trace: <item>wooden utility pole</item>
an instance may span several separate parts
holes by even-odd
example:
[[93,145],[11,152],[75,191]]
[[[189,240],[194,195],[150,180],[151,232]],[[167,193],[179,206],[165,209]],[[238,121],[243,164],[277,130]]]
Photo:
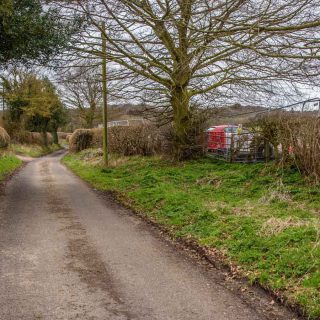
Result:
[[2,111],[4,114],[5,108],[5,100],[4,96],[5,92],[5,86],[3,81],[2,84]]
[[104,165],[108,167],[108,127],[107,122],[108,124],[107,99],[107,56],[106,58],[107,53],[106,36],[105,31],[106,33],[106,27],[104,21],[102,24],[102,30],[101,34],[102,40],[102,85],[103,107],[103,151]]

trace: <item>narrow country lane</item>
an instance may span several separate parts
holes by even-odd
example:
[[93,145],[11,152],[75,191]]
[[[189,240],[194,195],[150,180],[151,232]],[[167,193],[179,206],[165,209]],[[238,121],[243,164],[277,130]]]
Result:
[[221,278],[221,272],[197,262],[184,252],[179,252],[174,245],[163,239],[147,224],[113,202],[100,196],[66,169],[60,162],[63,153],[59,152],[54,154],[28,163],[6,186],[4,194],[0,196],[0,320],[63,319],[112,319],[189,320],[235,320],[294,319],[294,315],[280,307],[275,307],[278,313],[268,312],[243,300],[238,294],[225,287]]

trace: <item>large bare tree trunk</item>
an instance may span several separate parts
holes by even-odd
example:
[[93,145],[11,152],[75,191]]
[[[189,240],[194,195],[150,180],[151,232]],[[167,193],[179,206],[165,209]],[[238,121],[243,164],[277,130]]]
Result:
[[172,90],[172,95],[171,102],[173,110],[173,132],[174,136],[173,145],[173,149],[174,157],[178,160],[182,160],[188,156],[188,151],[187,149],[189,145],[189,135],[191,123],[190,100],[189,94],[185,88],[177,87]]

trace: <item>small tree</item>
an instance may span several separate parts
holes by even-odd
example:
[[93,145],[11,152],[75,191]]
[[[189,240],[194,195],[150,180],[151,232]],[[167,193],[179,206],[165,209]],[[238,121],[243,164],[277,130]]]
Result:
[[55,138],[55,142],[57,142],[57,130],[60,125],[63,124],[64,114],[64,108],[53,84],[46,78],[40,80],[34,73],[15,73],[13,78],[5,79],[6,90],[4,96],[9,107],[9,117],[10,125],[17,129],[18,128],[26,128],[33,131],[39,131],[42,133],[44,143],[47,147],[47,132],[52,131]]
[[38,79],[35,75],[31,75],[29,82],[29,89],[27,93],[28,97],[27,96],[28,105],[24,109],[24,114],[28,117],[27,126],[32,130],[40,131],[43,135],[44,143],[46,147],[48,145],[47,136],[47,131],[52,131],[55,143],[58,143],[57,134],[57,129],[63,122],[63,106],[54,86],[47,78],[43,79]]
[[93,128],[94,124],[94,120],[101,117],[102,94],[101,93],[101,82],[97,75],[96,71],[85,67],[80,67],[76,72],[68,74],[64,82],[65,91],[64,98],[66,104],[70,107],[76,109],[82,125],[85,128]]

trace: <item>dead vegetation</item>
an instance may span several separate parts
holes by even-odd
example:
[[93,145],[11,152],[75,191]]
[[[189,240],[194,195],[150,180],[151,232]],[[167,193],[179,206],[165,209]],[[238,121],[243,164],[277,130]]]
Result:
[[294,116],[283,123],[283,130],[284,136],[287,140],[287,147],[289,144],[289,149],[292,153],[294,162],[299,169],[305,174],[318,183],[320,180],[320,163],[319,159],[320,155],[320,118],[310,116],[300,117]]
[[[24,144],[36,145],[43,146],[45,143],[43,134],[38,132],[33,132],[21,130],[18,130],[11,134],[11,139],[13,143]],[[47,132],[46,137],[48,144],[52,144],[53,143],[53,139],[52,134]]]
[[110,151],[113,153],[120,154],[125,156],[136,155],[143,155],[143,156],[156,154],[161,151],[161,140],[159,134],[156,127],[152,125],[138,125],[140,126],[124,127],[116,127],[110,128],[109,141]]
[[0,148],[7,148],[9,146],[10,142],[10,137],[7,132],[4,128],[0,127]]
[[255,121],[251,125],[258,133],[260,139],[272,144],[275,158],[281,166],[295,165],[299,171],[317,183],[320,181],[320,163],[319,159],[320,153],[320,118],[316,115],[312,113],[300,113],[278,112],[279,113],[266,116]]
[[66,139],[70,134],[71,136],[71,133],[63,132],[57,132],[57,134],[59,138],[59,139],[63,139],[66,140]]
[[68,144],[70,141],[70,137],[71,139],[72,134],[68,134],[65,139]]
[[260,231],[263,236],[271,236],[276,235],[281,233],[285,230],[291,228],[296,228],[311,225],[309,226],[313,226],[316,225],[316,221],[312,221],[306,220],[305,221],[294,218],[293,217],[281,218],[271,217],[273,218],[268,219],[262,226],[261,231]]
[[[108,148],[110,153],[126,156],[137,155],[142,155],[144,156],[158,154],[162,149],[162,141],[160,133],[154,125],[138,125],[137,126],[119,127],[113,127],[108,129]],[[75,152],[94,147],[101,148],[103,143],[102,129],[77,129],[69,139],[70,151]]]
[[87,129],[77,129],[71,136],[69,139],[69,143],[70,151],[73,152],[78,152],[89,148],[93,146],[93,130]]

